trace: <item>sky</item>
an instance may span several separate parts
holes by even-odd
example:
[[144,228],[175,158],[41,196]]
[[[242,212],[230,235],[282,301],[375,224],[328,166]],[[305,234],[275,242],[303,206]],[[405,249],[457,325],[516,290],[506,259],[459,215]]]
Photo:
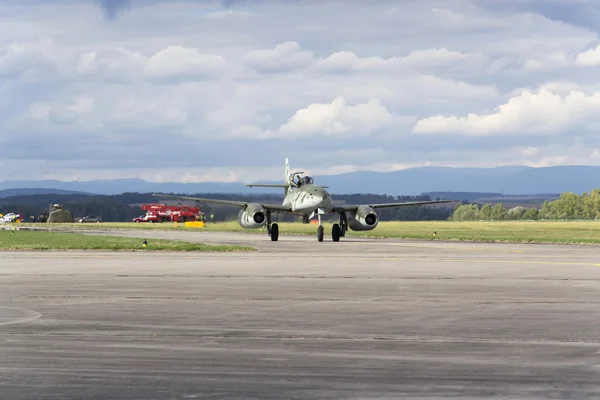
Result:
[[72,180],[140,178],[150,181],[200,182],[205,181],[240,182],[284,179],[284,157],[289,157],[292,168],[318,175],[365,170],[388,171],[420,166],[493,167],[505,165],[600,165],[600,3],[596,0],[369,0],[213,0],[0,0],[0,146],[0,179],[47,179]]

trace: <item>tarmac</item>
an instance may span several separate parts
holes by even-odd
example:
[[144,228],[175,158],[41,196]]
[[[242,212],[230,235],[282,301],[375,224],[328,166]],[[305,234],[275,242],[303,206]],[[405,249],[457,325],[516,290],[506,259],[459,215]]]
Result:
[[129,231],[110,234],[145,238],[151,247],[153,238],[172,238],[211,243],[246,244],[259,249],[251,253],[56,252],[0,252],[0,399],[318,399],[497,398],[501,399],[600,398],[600,246],[486,244],[346,238],[339,242],[317,242],[315,237],[287,236],[281,231],[279,242],[271,242],[265,234],[153,231]]

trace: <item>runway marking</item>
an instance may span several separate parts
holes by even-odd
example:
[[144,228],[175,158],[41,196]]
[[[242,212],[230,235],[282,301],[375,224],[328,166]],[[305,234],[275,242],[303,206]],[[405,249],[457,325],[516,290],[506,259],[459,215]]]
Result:
[[[35,311],[19,307],[12,307],[0,306],[0,326],[4,326],[22,323],[29,322],[33,321],[41,317],[41,313],[35,312]],[[3,314],[2,310],[6,310],[6,315],[1,315]]]

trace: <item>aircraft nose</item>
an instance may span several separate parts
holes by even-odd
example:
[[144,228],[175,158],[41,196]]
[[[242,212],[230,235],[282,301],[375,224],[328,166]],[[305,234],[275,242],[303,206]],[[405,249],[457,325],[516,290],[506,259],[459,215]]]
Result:
[[325,209],[329,208],[330,199],[326,194],[321,191],[314,191],[316,192],[312,193],[311,198],[316,208],[325,208]]
[[323,199],[323,197],[317,194],[313,194],[312,198],[313,204],[314,202],[315,207],[319,208],[322,207]]

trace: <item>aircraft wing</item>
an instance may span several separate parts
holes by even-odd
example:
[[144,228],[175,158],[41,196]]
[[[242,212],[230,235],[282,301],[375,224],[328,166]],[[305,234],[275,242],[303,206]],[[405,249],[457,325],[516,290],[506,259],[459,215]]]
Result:
[[[370,204],[366,204],[364,205],[374,208],[372,209],[385,208],[397,207],[410,206],[415,206],[433,204],[447,203],[454,202],[454,200],[439,200],[437,201],[418,201],[414,202],[392,203]],[[359,205],[337,205],[339,206],[334,206],[332,212],[349,212],[356,211]]]
[[[247,206],[252,203],[242,201],[227,200],[217,199],[200,198],[181,196],[169,195],[155,194],[152,195],[156,197],[176,199],[180,200],[193,201],[201,203],[218,204],[223,205],[234,206],[242,208],[248,207]],[[259,203],[265,210],[283,211],[292,212],[291,208],[278,204],[271,204]]]
[[[244,186],[251,187],[262,187],[277,188],[281,188],[296,187],[296,185],[286,184],[247,184]],[[319,186],[322,188],[330,188],[327,186]]]

